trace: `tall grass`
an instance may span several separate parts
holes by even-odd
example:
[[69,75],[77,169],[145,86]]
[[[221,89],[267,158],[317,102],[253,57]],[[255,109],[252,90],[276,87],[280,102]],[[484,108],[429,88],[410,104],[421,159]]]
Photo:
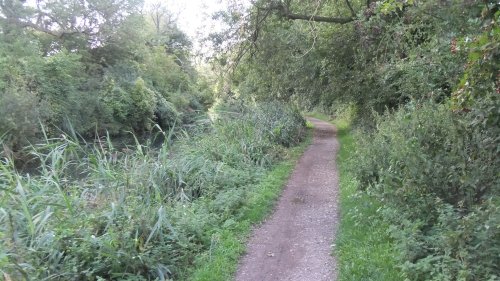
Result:
[[240,257],[244,252],[247,239],[251,231],[252,225],[263,220],[272,208],[295,165],[297,161],[304,151],[312,141],[312,131],[308,133],[308,139],[299,146],[295,147],[287,153],[286,160],[277,165],[263,175],[262,180],[249,188],[245,197],[241,198],[241,207],[235,213],[233,218],[229,218],[224,224],[223,227],[212,234],[210,249],[198,257],[195,262],[196,266],[186,274],[186,280],[198,281],[213,280],[232,280],[234,274],[237,268]]
[[359,183],[352,171],[353,164],[349,161],[356,149],[356,141],[350,130],[350,123],[345,120],[334,121],[338,128],[338,136],[341,146],[337,160],[340,174],[340,200],[341,220],[337,240],[336,253],[339,258],[339,281],[392,281],[405,280],[397,266],[397,252],[389,232],[390,226],[383,219],[380,211],[381,203],[366,193],[359,190]]
[[304,121],[296,111],[276,105],[272,107],[252,107],[230,118],[221,117],[201,134],[182,137],[172,147],[168,133],[163,133],[166,140],[161,147],[155,148],[150,144],[137,143],[122,149],[115,148],[108,136],[92,144],[81,142],[76,134],[55,139],[47,139],[44,143],[27,148],[39,166],[35,174],[20,173],[16,170],[12,159],[2,157],[0,164],[0,270],[6,280],[162,280],[176,279],[192,265],[197,254],[207,251],[214,245],[214,231],[230,224],[248,196],[261,180],[261,176],[281,159],[286,146],[296,144],[303,136]]

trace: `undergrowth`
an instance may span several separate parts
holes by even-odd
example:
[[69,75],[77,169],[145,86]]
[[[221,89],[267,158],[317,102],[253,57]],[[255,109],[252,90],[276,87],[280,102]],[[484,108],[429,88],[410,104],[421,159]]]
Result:
[[312,135],[310,130],[307,140],[303,142],[300,146],[293,148],[287,155],[286,160],[278,165],[265,175],[263,180],[255,186],[245,199],[242,208],[235,214],[234,219],[227,222],[225,226],[212,235],[212,241],[210,249],[202,255],[197,258],[195,270],[189,274],[188,280],[204,281],[207,280],[231,280],[236,269],[240,257],[244,252],[247,238],[250,233],[252,225],[261,221],[269,213],[272,208],[295,165],[297,160],[310,143],[312,139]]
[[[381,212],[390,224],[391,233],[400,254],[399,264],[410,280],[498,280],[500,275],[500,218],[498,197],[500,184],[498,174],[499,160],[497,156],[499,147],[498,126],[488,126],[487,122],[478,124],[468,121],[472,114],[464,116],[451,110],[445,105],[426,103],[418,107],[405,107],[394,113],[377,117],[378,130],[363,137],[353,161],[357,164],[353,170],[366,194],[373,194],[382,204]],[[482,114],[483,120],[489,118],[498,120],[498,112],[491,111],[490,116]]]
[[359,184],[352,171],[352,165],[349,161],[356,149],[356,140],[350,129],[349,122],[345,120],[334,120],[338,130],[338,136],[341,146],[337,159],[340,176],[340,203],[341,217],[339,231],[337,235],[337,244],[336,251],[339,261],[339,281],[360,281],[364,280],[377,281],[403,280],[400,270],[396,267],[398,254],[393,244],[393,240],[390,236],[388,223],[384,221],[380,212],[381,203],[370,195],[359,191]]
[[242,218],[254,223],[261,215],[258,207],[255,211],[251,206],[264,203],[269,185],[280,183],[261,179],[288,154],[286,147],[299,143],[305,135],[305,121],[297,111],[276,103],[270,106],[248,106],[242,111],[226,116],[222,115],[198,135],[182,137],[172,146],[167,132],[164,144],[159,148],[139,143],[124,149],[115,148],[109,138],[90,144],[81,143],[73,137],[66,135],[27,148],[36,162],[41,164],[34,175],[18,173],[12,159],[2,157],[0,164],[0,274],[7,280],[182,280],[189,268],[200,263],[204,252],[213,257],[214,251],[223,251],[231,240],[224,239],[233,229],[243,227]]

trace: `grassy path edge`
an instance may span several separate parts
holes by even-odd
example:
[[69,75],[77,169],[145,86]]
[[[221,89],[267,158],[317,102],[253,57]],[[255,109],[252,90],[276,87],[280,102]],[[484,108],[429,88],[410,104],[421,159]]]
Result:
[[360,281],[364,280],[377,281],[399,281],[405,279],[398,267],[398,252],[390,235],[390,225],[384,221],[380,211],[381,203],[366,193],[359,191],[359,185],[353,173],[349,160],[356,151],[356,142],[355,135],[351,131],[350,121],[344,118],[332,120],[329,116],[319,113],[308,114],[308,115],[334,124],[337,128],[337,137],[340,143],[340,150],[337,156],[337,163],[339,171],[339,181],[340,195],[339,199],[340,213],[340,223],[335,244],[334,253],[337,257],[339,272],[338,281]]
[[275,203],[293,170],[297,162],[303,153],[312,142],[313,130],[309,130],[307,137],[299,146],[289,149],[287,159],[277,165],[265,175],[265,178],[257,185],[253,191],[247,198],[244,205],[235,217],[240,218],[229,228],[224,228],[212,235],[212,249],[197,258],[195,263],[193,272],[190,272],[187,280],[196,281],[221,280],[231,280],[237,268],[238,263],[241,256],[245,251],[246,243],[251,232],[252,226],[262,221],[271,211]]

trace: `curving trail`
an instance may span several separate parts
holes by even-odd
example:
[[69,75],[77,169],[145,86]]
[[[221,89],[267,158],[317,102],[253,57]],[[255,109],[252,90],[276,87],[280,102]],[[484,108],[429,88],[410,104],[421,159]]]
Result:
[[329,281],[336,280],[336,259],[331,255],[334,237],[338,223],[338,207],[337,203],[338,189],[338,174],[335,161],[339,145],[335,135],[335,127],[328,123],[317,119],[309,118],[315,128],[313,142],[300,159],[285,188],[276,206],[274,213],[264,222],[254,230],[247,247],[247,252],[240,262],[236,275],[235,281]]

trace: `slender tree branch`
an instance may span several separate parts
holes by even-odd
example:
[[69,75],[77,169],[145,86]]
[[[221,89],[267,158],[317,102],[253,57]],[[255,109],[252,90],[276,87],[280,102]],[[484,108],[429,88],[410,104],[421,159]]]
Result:
[[21,28],[29,28],[57,37],[61,37],[62,33],[54,31],[44,27],[31,22],[20,21],[20,20],[13,18],[0,18],[0,20],[9,24],[13,24]]
[[[309,15],[297,14],[293,13],[289,10],[289,6],[279,2],[270,5],[267,9],[272,10],[276,10],[282,18],[286,18],[292,20],[305,20],[317,22],[336,23],[341,24],[345,24],[351,22],[355,20],[355,15],[354,10],[352,10],[353,16],[351,17],[329,17],[314,15]],[[346,0],[349,5],[351,4]]]
[[313,16],[307,15],[302,15],[289,13],[289,14],[282,15],[287,19],[296,20],[306,20],[318,22],[336,23],[343,24],[348,23],[354,21],[354,18],[351,17],[347,18],[326,17],[322,16],[318,16],[312,15]]
[[356,13],[353,8],[349,0],[345,0],[346,4],[348,7],[351,13],[352,17],[356,17]]

